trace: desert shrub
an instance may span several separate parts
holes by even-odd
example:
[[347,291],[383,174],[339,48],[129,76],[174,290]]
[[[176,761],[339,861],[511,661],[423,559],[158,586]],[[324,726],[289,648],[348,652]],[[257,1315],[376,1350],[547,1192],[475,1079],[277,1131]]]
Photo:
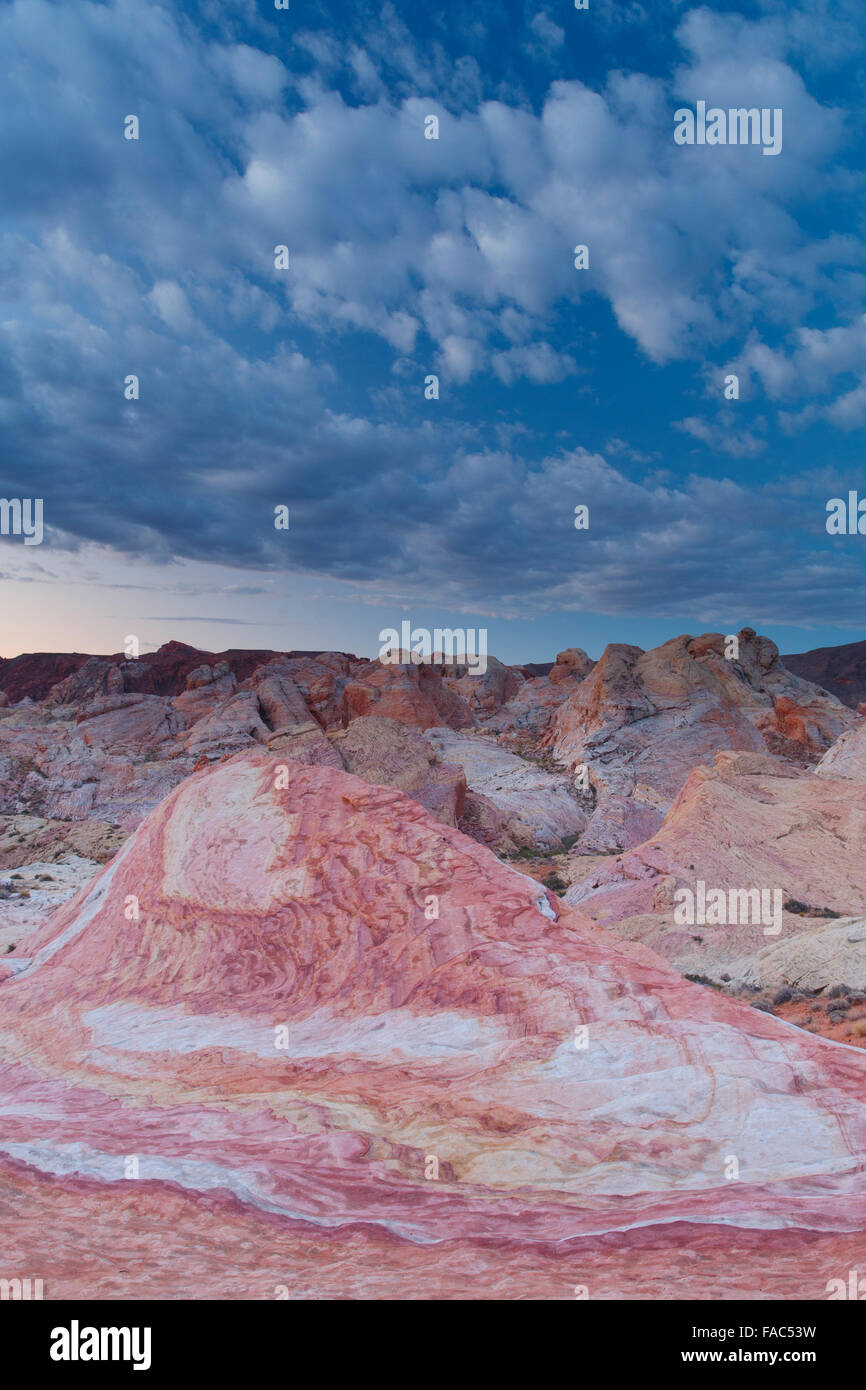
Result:
[[555,872],[550,872],[542,881],[545,887],[556,893],[561,893],[567,890],[568,884]]

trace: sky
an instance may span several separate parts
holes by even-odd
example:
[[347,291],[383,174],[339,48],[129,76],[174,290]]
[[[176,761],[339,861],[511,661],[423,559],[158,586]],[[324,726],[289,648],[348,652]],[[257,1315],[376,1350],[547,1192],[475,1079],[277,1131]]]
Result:
[[[861,0],[692,5],[683,0],[551,0],[446,4],[224,0],[159,6],[146,0],[0,0],[0,497],[43,500],[42,544],[0,535],[0,656],[33,650],[115,652],[134,634],[145,652],[172,638],[202,647],[332,648],[376,656],[384,627],[487,628],[489,651],[507,661],[545,661],[572,645],[598,656],[608,641],[651,647],[678,634],[758,628],[788,652],[863,638],[866,536],[827,534],[827,501],[866,488],[866,245],[864,239],[866,36]],[[781,110],[782,147],[675,143],[675,112],[698,106]],[[575,507],[588,507],[588,527],[575,528]]]

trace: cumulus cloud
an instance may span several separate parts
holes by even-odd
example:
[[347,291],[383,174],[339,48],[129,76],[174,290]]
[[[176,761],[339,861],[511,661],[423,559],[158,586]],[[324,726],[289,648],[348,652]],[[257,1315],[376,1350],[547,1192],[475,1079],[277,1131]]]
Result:
[[[766,24],[761,36],[779,47],[778,56],[754,48],[756,28],[731,16],[697,10],[686,15],[677,34],[688,55],[671,80],[613,73],[601,92],[574,80],[553,82],[538,114],[448,86],[447,102],[431,97],[442,55],[427,63],[391,10],[372,29],[362,65],[357,48],[330,37],[300,37],[322,66],[295,76],[274,56],[242,43],[197,42],[167,11],[119,0],[107,7],[52,8],[27,0],[0,16],[0,38],[22,74],[50,44],[54,71],[37,84],[12,83],[13,124],[6,128],[6,189],[28,200],[86,251],[109,245],[156,287],[175,284],[193,300],[219,297],[229,266],[305,324],[340,331],[349,326],[380,335],[398,352],[410,351],[421,328],[460,376],[489,368],[503,316],[517,305],[540,337],[553,306],[590,290],[607,298],[620,325],[654,361],[667,361],[753,323],[757,307],[749,289],[762,275],[815,298],[820,276],[814,263],[801,258],[795,211],[806,188],[816,200],[826,188],[825,163],[842,138],[841,114],[815,100],[784,58],[780,38]],[[751,148],[679,148],[672,141],[672,108],[699,96],[732,104],[784,106],[785,158],[768,162]],[[363,75],[363,100],[349,101],[324,79],[347,65]],[[140,142],[119,139],[130,90],[143,92]],[[396,96],[380,79],[396,65],[415,86],[415,95]],[[290,245],[293,270],[280,281],[273,271],[273,247]],[[589,273],[574,272],[570,250],[578,239],[592,248]],[[49,148],[30,168],[20,158],[21,139]],[[561,30],[541,11],[530,26],[551,42]],[[423,138],[428,113],[440,119],[439,140]],[[457,332],[448,319],[470,313],[473,332]],[[83,82],[92,95],[84,108],[73,93]],[[444,346],[453,337],[475,340],[476,348]],[[69,226],[72,180],[80,194]],[[728,260],[728,284],[719,284],[718,267]]]
[[[674,428],[703,442],[715,451],[739,458],[752,457],[762,452],[767,446],[766,439],[762,438],[753,430],[744,429],[733,422],[730,413],[720,414],[713,420],[703,417],[687,417],[674,423]],[[766,425],[760,417],[756,424],[758,431]]]
[[[850,192],[833,162],[845,139],[842,113],[810,93],[790,54],[804,52],[804,25],[788,30],[772,4],[754,22],[701,9],[683,13],[673,71],[663,76],[613,70],[595,85],[558,77],[532,97],[491,82],[472,55],[454,59],[440,43],[419,44],[389,6],[363,31],[294,31],[291,45],[240,25],[250,7],[229,7],[197,28],[167,8],[125,0],[70,6],[23,0],[0,11],[0,43],[9,59],[8,118],[0,129],[0,170],[10,217],[0,243],[6,307],[0,329],[0,410],[7,495],[44,495],[52,545],[92,541],[132,553],[287,569],[528,614],[549,606],[670,611],[672,604],[743,604],[752,584],[773,604],[815,613],[828,599],[812,501],[776,505],[778,565],[767,583],[767,541],[748,489],[719,479],[634,480],[593,451],[561,451],[532,435],[525,453],[492,450],[480,417],[458,411],[461,390],[502,385],[554,392],[588,365],[572,355],[576,325],[603,311],[618,352],[634,349],[643,364],[697,370],[722,357],[784,412],[809,409],[845,430],[863,421],[863,324],[850,305],[861,295],[862,247],[855,237],[807,236],[807,214]],[[674,107],[697,99],[784,108],[784,156],[767,160],[753,148],[679,148],[672,141]],[[764,424],[735,427],[679,410],[678,432],[739,459],[763,450]],[[536,42],[556,51],[573,37],[540,10],[526,24]],[[618,417],[598,437],[617,431],[612,454],[638,468],[646,456],[621,439]],[[424,415],[420,384],[431,369],[442,377],[442,400]],[[573,505],[591,505],[592,531],[574,532]],[[273,508],[291,506],[292,531],[274,532]],[[141,140],[123,139],[123,118],[139,115]],[[141,400],[124,400],[126,374],[139,375]],[[574,269],[574,245],[590,247],[589,270]],[[290,247],[290,269],[275,268],[274,247]],[[425,118],[438,116],[439,140],[424,139]],[[814,312],[823,326],[797,326]]]

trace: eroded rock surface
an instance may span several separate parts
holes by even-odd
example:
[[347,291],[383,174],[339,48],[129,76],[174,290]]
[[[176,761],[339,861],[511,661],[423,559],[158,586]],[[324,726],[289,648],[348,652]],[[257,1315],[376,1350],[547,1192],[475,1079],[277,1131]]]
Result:
[[446,825],[455,826],[463,813],[466,790],[466,779],[463,767],[438,756],[436,748],[415,730],[390,719],[377,716],[356,718],[335,743],[343,768],[370,783],[394,786],[406,792]]
[[[576,791],[573,778],[565,774],[555,774],[507,751],[491,738],[434,728],[427,731],[425,737],[443,760],[458,764],[463,768],[468,788],[473,795],[471,803],[470,834],[479,829],[478,838],[492,847],[507,852],[511,846],[542,850],[559,849],[577,839],[586,826],[588,818],[587,802]],[[496,816],[486,814],[488,804],[495,808]]]
[[826,925],[827,915],[862,915],[866,891],[866,784],[814,775],[768,755],[721,752],[712,766],[693,769],[661,828],[643,844],[608,860],[565,893],[566,900],[588,912],[596,921],[631,939],[643,941],[683,971],[716,981],[751,982],[754,960],[771,942],[762,919],[734,925],[678,924],[675,913],[678,889],[696,893],[699,880],[710,889],[779,891],[782,908],[778,945]]
[[[26,1257],[28,1274],[45,1270],[48,1297],[273,1297],[277,1284],[300,1296],[566,1297],[584,1283],[595,1297],[764,1297],[770,1273],[776,1297],[824,1298],[826,1280],[855,1260],[866,1229],[866,1056],[792,1028],[680,977],[656,955],[599,929],[396,789],[378,787],[325,766],[293,764],[288,788],[276,789],[271,756],[261,749],[209,767],[174,789],[88,887],[0,965],[0,1203],[7,1263]],[[739,1181],[724,1178],[729,1153],[739,1156]]]
[[859,723],[858,717],[832,696],[784,670],[774,643],[745,628],[739,635],[739,658],[726,659],[726,638],[719,634],[676,638],[649,652],[625,644],[610,646],[570,698],[556,712],[541,742],[569,769],[584,764],[598,795],[598,807],[583,842],[588,851],[634,847],[658,828],[693,767],[709,761],[720,750],[772,752],[795,766],[813,765],[840,734]]

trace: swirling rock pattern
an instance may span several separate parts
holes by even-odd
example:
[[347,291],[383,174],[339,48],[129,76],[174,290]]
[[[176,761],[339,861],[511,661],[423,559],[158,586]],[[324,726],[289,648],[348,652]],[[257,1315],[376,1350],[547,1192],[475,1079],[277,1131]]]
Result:
[[810,1036],[682,979],[647,949],[617,941],[396,789],[374,786],[328,766],[288,763],[279,777],[267,752],[246,752],[188,778],[155,809],[99,875],[0,965],[0,1199],[5,1261],[45,1279],[47,1297],[374,1297],[571,1298],[578,1286],[594,1297],[825,1297],[824,1284],[856,1264],[866,1223],[866,1056]]

